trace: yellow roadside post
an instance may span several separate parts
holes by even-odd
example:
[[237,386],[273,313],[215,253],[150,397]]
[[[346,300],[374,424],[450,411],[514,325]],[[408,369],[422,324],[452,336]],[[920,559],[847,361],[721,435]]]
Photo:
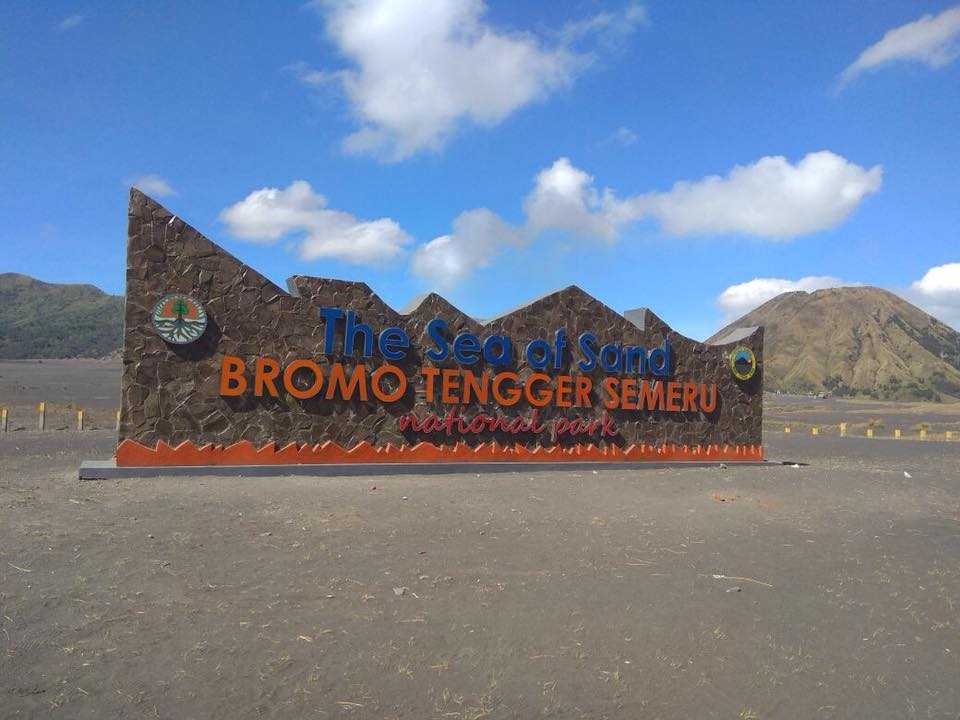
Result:
[[874,437],[874,433],[873,428],[867,428],[866,432],[866,436],[869,438],[873,438]]
[[901,439],[901,429],[897,428],[894,431],[894,439]]
[[815,436],[819,434],[819,431],[818,427],[814,426],[811,429],[811,434]]
[[77,409],[77,431],[83,431],[84,427],[84,409]]
[[791,433],[791,427],[788,425],[784,427],[784,433],[787,434]]
[[45,402],[41,401],[37,406],[38,418],[38,431],[45,431]]
[[841,422],[839,426],[840,432],[840,436],[845,438],[846,434],[847,426],[846,422]]

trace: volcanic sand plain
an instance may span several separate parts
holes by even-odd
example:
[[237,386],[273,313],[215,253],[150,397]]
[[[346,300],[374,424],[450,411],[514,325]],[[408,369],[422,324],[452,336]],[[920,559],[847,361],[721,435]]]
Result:
[[[190,478],[77,483],[79,461],[110,456],[116,439],[111,429],[39,431],[27,428],[0,435],[0,718],[15,718],[727,718],[957,717],[960,703],[960,444],[771,432],[765,436],[768,457],[799,464],[747,467],[564,471],[346,478]],[[798,398],[800,410],[780,416],[779,398],[768,398],[771,428],[788,416],[826,425],[833,404]],[[875,416],[891,428],[905,409],[870,407]],[[68,402],[87,403],[99,392],[91,381]]]

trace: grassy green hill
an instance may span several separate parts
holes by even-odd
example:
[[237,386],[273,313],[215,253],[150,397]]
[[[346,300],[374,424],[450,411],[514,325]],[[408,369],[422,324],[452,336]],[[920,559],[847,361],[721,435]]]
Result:
[[45,283],[20,274],[0,274],[0,359],[102,357],[120,349],[122,340],[123,314],[123,297],[108,295],[92,285]]
[[764,352],[764,389],[792,392],[831,392],[843,395],[861,395],[894,400],[930,400],[960,398],[960,333],[894,294],[876,287],[849,287],[779,295],[718,332],[709,341],[716,341],[736,328],[765,325]]

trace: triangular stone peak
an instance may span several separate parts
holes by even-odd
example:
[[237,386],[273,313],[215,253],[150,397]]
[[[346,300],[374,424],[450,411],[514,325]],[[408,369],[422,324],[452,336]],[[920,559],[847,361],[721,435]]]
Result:
[[493,317],[486,320],[487,325],[523,311],[530,307],[547,299],[558,298],[564,295],[580,295],[593,298],[591,296],[576,285],[571,285],[566,287],[553,290],[535,297]]
[[415,296],[398,312],[403,315],[408,315],[413,312],[432,296],[439,297],[434,293],[422,293]]
[[537,296],[510,308],[486,320],[488,324],[504,318],[526,308],[543,299],[562,291],[559,288]]
[[287,285],[292,293],[317,307],[350,307],[360,314],[368,314],[373,313],[398,320],[398,313],[386,303],[364,282],[296,275],[287,279]]
[[469,317],[444,297],[434,292],[430,292],[416,296],[401,310],[401,314],[409,316],[433,312],[442,312],[443,314],[459,316]]
[[406,326],[410,329],[413,336],[420,336],[425,330],[428,323],[435,318],[443,319],[451,333],[468,332],[478,333],[481,327],[479,323],[438,294],[432,292],[419,297],[415,304],[408,304],[407,309],[403,314]]
[[[207,284],[212,280],[212,274],[215,270],[226,280],[239,283],[242,275],[246,284],[256,286],[273,295],[286,295],[284,291],[267,278],[248,266],[195,229],[159,203],[136,188],[131,188],[129,196],[127,254],[127,293],[129,297],[132,285],[135,294],[148,281],[161,282],[184,291],[189,287]],[[148,273],[160,273],[149,278]]]

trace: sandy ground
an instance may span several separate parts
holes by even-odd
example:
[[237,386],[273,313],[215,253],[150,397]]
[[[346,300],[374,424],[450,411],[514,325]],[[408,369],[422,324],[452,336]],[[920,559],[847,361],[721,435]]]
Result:
[[946,431],[952,431],[954,439],[960,438],[960,402],[946,403],[916,402],[903,403],[855,398],[833,398],[819,399],[807,396],[766,394],[764,400],[764,428],[779,432],[787,424],[804,431],[815,425],[823,432],[838,433],[840,422],[847,423],[848,433],[863,436],[867,427],[873,427],[876,437],[892,437],[894,429],[900,429],[903,437],[918,437],[921,426],[925,427],[929,437],[943,438]]
[[[958,718],[960,710],[960,443],[891,441],[770,431],[766,438],[769,457],[810,463],[804,466],[531,473],[312,479],[175,479],[77,483],[80,459],[109,457],[116,441],[111,430],[36,432],[25,427],[0,436],[0,718],[600,718]],[[65,404],[114,408],[116,371],[75,362],[40,366],[0,362],[0,401],[24,408],[59,387]],[[770,397],[767,422],[827,423],[861,410],[890,426],[916,414],[950,424],[957,409]]]
[[771,455],[811,463],[808,467],[702,469],[331,479],[204,479],[76,483],[79,459],[109,455],[114,439],[108,431],[40,433],[24,431],[0,437],[0,716],[83,718],[737,718],[958,717],[960,703],[960,443],[881,442],[850,438],[771,435]]
[[76,429],[76,410],[82,408],[85,414],[84,425],[87,429],[109,429],[115,427],[115,413],[120,404],[120,377],[122,369],[119,360],[108,361],[76,359],[72,360],[0,360],[0,406],[8,409],[8,427],[11,432],[33,430],[37,428],[37,404],[42,401],[47,404],[46,429],[55,430]]

